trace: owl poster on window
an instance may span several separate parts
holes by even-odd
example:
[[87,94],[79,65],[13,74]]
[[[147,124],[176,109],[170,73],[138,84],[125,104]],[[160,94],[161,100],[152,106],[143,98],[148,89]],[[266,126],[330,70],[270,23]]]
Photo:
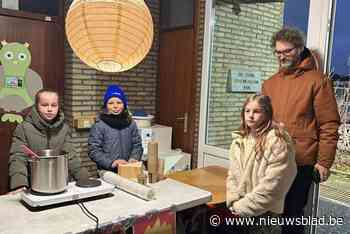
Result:
[[4,114],[1,117],[1,122],[22,123],[23,118],[20,112],[34,104],[34,97],[38,90],[42,89],[43,85],[41,77],[34,71],[29,68],[31,61],[31,55],[28,43],[23,43],[13,42],[9,43],[5,41],[1,41],[0,58],[0,109],[3,109]]

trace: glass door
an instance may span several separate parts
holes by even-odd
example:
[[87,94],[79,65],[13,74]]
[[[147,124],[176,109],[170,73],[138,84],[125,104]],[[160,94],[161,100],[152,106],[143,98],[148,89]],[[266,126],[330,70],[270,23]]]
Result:
[[[214,164],[228,167],[228,152],[231,142],[231,132],[239,128],[240,120],[240,113],[243,102],[248,95],[260,91],[262,81],[268,78],[278,70],[278,64],[270,44],[272,34],[284,26],[297,27],[304,31],[308,45],[322,53],[325,47],[327,24],[323,19],[328,19],[328,6],[327,1],[307,0],[280,0],[258,1],[242,0],[238,1],[216,0],[207,0],[206,5],[205,28],[203,57],[201,105],[199,151],[198,163],[200,167]],[[319,13],[323,13],[324,18]]]
[[350,126],[350,98],[349,94],[350,88],[350,28],[347,26],[348,22],[348,12],[350,8],[350,1],[346,0],[334,0],[331,13],[329,40],[327,46],[326,71],[333,80],[334,88],[341,119],[341,125],[339,130],[340,138],[338,142],[336,159],[331,170],[331,175],[327,181],[320,186],[320,196],[318,210],[318,217],[332,218],[332,221],[337,222],[333,225],[326,225],[318,226],[316,230],[317,234],[328,233],[347,233],[350,228],[350,224],[348,221],[350,217]]

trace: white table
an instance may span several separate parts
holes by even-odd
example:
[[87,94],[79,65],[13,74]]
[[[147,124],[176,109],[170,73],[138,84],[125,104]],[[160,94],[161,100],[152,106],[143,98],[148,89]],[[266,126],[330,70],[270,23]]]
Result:
[[[101,224],[116,223],[129,218],[137,216],[141,216],[153,211],[161,211],[173,208],[178,211],[204,204],[211,200],[211,193],[207,191],[170,179],[167,179],[151,185],[155,189],[157,200],[145,201],[125,192],[116,189],[113,193],[114,196],[92,201],[86,202],[85,205],[89,210],[99,218]],[[95,223],[83,214],[79,207],[73,204],[34,212],[27,209],[20,201],[20,194],[8,195],[0,196],[0,233],[5,234],[33,233],[37,234],[74,233],[95,228]]]

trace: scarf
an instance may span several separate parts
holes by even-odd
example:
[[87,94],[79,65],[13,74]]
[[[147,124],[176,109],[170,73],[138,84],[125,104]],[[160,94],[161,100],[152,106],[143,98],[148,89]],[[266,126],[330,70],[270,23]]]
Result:
[[127,110],[124,110],[123,112],[117,115],[102,113],[99,118],[109,126],[114,129],[122,130],[123,129],[127,127],[131,124],[131,119],[129,114]]

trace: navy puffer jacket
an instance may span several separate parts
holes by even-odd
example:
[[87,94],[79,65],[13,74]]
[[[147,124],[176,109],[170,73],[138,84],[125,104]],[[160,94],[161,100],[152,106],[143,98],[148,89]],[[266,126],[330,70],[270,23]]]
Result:
[[88,142],[89,157],[97,164],[98,169],[113,170],[112,166],[113,160],[123,159],[127,161],[131,158],[137,160],[141,160],[143,152],[141,136],[140,135],[136,124],[134,120],[131,121],[130,125],[122,129],[113,128],[106,123],[102,120],[98,119],[91,129]]

